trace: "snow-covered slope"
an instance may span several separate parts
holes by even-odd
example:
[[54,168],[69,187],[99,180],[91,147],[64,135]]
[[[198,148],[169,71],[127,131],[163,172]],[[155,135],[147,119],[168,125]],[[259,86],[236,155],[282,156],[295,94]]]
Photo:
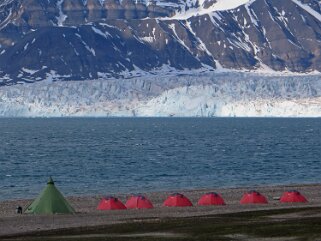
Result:
[[186,1],[186,3],[177,11],[176,11],[174,15],[170,17],[163,19],[170,19],[185,20],[195,16],[200,16],[208,14],[211,14],[215,12],[232,10],[246,4],[250,4],[254,0],[216,0],[208,6],[208,0],[194,0],[190,1]]
[[245,73],[222,73],[218,74],[208,73],[190,75],[159,77],[155,76],[118,80],[102,80],[75,82],[59,82],[47,83],[43,82],[0,88],[0,116],[113,116],[241,116],[264,117],[268,116],[289,117],[321,117],[321,75],[297,76],[265,75],[267,76]]

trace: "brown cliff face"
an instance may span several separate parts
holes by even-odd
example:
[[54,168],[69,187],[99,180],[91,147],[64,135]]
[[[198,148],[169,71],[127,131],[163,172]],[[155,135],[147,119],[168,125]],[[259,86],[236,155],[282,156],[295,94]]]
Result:
[[[41,81],[54,72],[58,79],[67,80],[94,79],[102,76],[121,78],[123,74],[139,69],[148,71],[166,66],[178,69],[198,69],[204,66],[214,69],[221,65],[226,68],[237,69],[256,69],[263,66],[267,66],[277,71],[286,69],[294,72],[321,71],[321,24],[316,15],[321,14],[319,0],[301,0],[310,10],[303,9],[291,0],[256,0],[251,4],[240,6],[236,9],[195,16],[187,19],[167,19],[180,9],[201,8],[197,1],[185,6],[181,0],[161,1],[101,0],[53,0],[49,1],[37,0],[6,0],[0,6],[0,77],[7,79],[1,84],[10,84],[23,81],[28,82]],[[204,1],[203,8],[208,9],[217,2],[215,0]]]

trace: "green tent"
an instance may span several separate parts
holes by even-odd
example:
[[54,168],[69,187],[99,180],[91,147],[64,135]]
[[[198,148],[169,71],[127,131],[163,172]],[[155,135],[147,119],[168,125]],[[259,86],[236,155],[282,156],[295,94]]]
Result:
[[51,177],[50,177],[46,187],[42,192],[32,203],[26,210],[25,213],[43,214],[70,213],[74,213],[75,211],[74,210],[63,196],[55,186],[53,181]]

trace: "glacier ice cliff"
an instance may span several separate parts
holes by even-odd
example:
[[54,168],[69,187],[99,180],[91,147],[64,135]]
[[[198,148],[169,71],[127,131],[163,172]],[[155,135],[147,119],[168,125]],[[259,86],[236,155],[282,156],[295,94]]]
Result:
[[192,116],[209,117],[321,117],[321,74],[297,75],[263,74],[240,72],[223,72],[219,73],[207,71],[203,73],[184,73],[180,75],[147,75],[139,78],[80,81],[44,81],[36,83],[0,87],[0,117],[28,117],[93,116],[97,117],[112,116],[136,116],[165,117],[169,116],[184,117]]

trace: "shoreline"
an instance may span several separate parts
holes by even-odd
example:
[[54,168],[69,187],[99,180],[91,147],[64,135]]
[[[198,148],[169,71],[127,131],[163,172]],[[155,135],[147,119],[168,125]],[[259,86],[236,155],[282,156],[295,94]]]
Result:
[[[293,187],[300,187],[298,188],[313,186],[321,186],[321,181],[320,183],[312,182],[308,182],[306,183],[292,183],[286,184],[282,183],[276,184],[260,184],[256,185],[232,186],[217,187],[209,188],[211,187],[197,188],[193,188],[171,189],[173,190],[165,189],[160,189],[156,191],[152,191],[148,190],[145,192],[126,192],[118,191],[120,192],[92,193],[90,192],[86,194],[82,194],[66,195],[66,192],[62,191],[58,182],[57,188],[61,191],[64,196],[67,200],[78,198],[94,198],[108,196],[118,196],[118,195],[127,197],[133,194],[142,194],[146,195],[153,194],[151,195],[164,193],[173,194],[171,193],[197,192],[203,192],[201,191],[207,192],[211,191],[217,192],[221,190],[231,190],[235,189],[238,190],[240,189],[250,191],[255,189],[256,190],[270,188],[276,188],[280,187],[285,188],[290,188],[289,191]],[[39,193],[32,197],[22,198],[3,199],[2,200],[0,196],[0,208],[2,203],[13,202],[19,202],[17,201],[25,202],[26,200],[30,201],[34,200],[41,191],[45,187],[46,183],[44,182],[42,187],[39,189]],[[0,214],[1,216],[1,209]]]
[[[251,187],[223,188],[184,190],[179,191],[191,200],[194,206],[183,208],[172,208],[162,207],[162,203],[171,192],[157,192],[143,193],[154,203],[154,209],[142,210],[131,210],[97,211],[96,208],[102,196],[102,195],[74,197],[67,197],[67,199],[77,212],[71,215],[45,215],[15,214],[15,209],[18,204],[25,208],[30,203],[31,199],[4,201],[0,201],[0,222],[1,226],[0,233],[0,237],[13,236],[17,236],[25,234],[51,230],[69,229],[87,227],[93,227],[131,222],[134,220],[198,217],[204,216],[264,210],[279,210],[284,209],[321,207],[321,184],[301,184],[295,185],[261,186]],[[253,189],[261,193],[266,196],[269,202],[268,204],[252,205],[242,205],[238,203],[244,193]],[[281,204],[276,198],[281,196],[283,192],[294,189],[299,191],[308,199],[309,203],[287,204]],[[213,191],[222,195],[226,203],[226,206],[197,206],[197,202],[201,195]],[[116,195],[125,203],[129,194],[120,194]]]

